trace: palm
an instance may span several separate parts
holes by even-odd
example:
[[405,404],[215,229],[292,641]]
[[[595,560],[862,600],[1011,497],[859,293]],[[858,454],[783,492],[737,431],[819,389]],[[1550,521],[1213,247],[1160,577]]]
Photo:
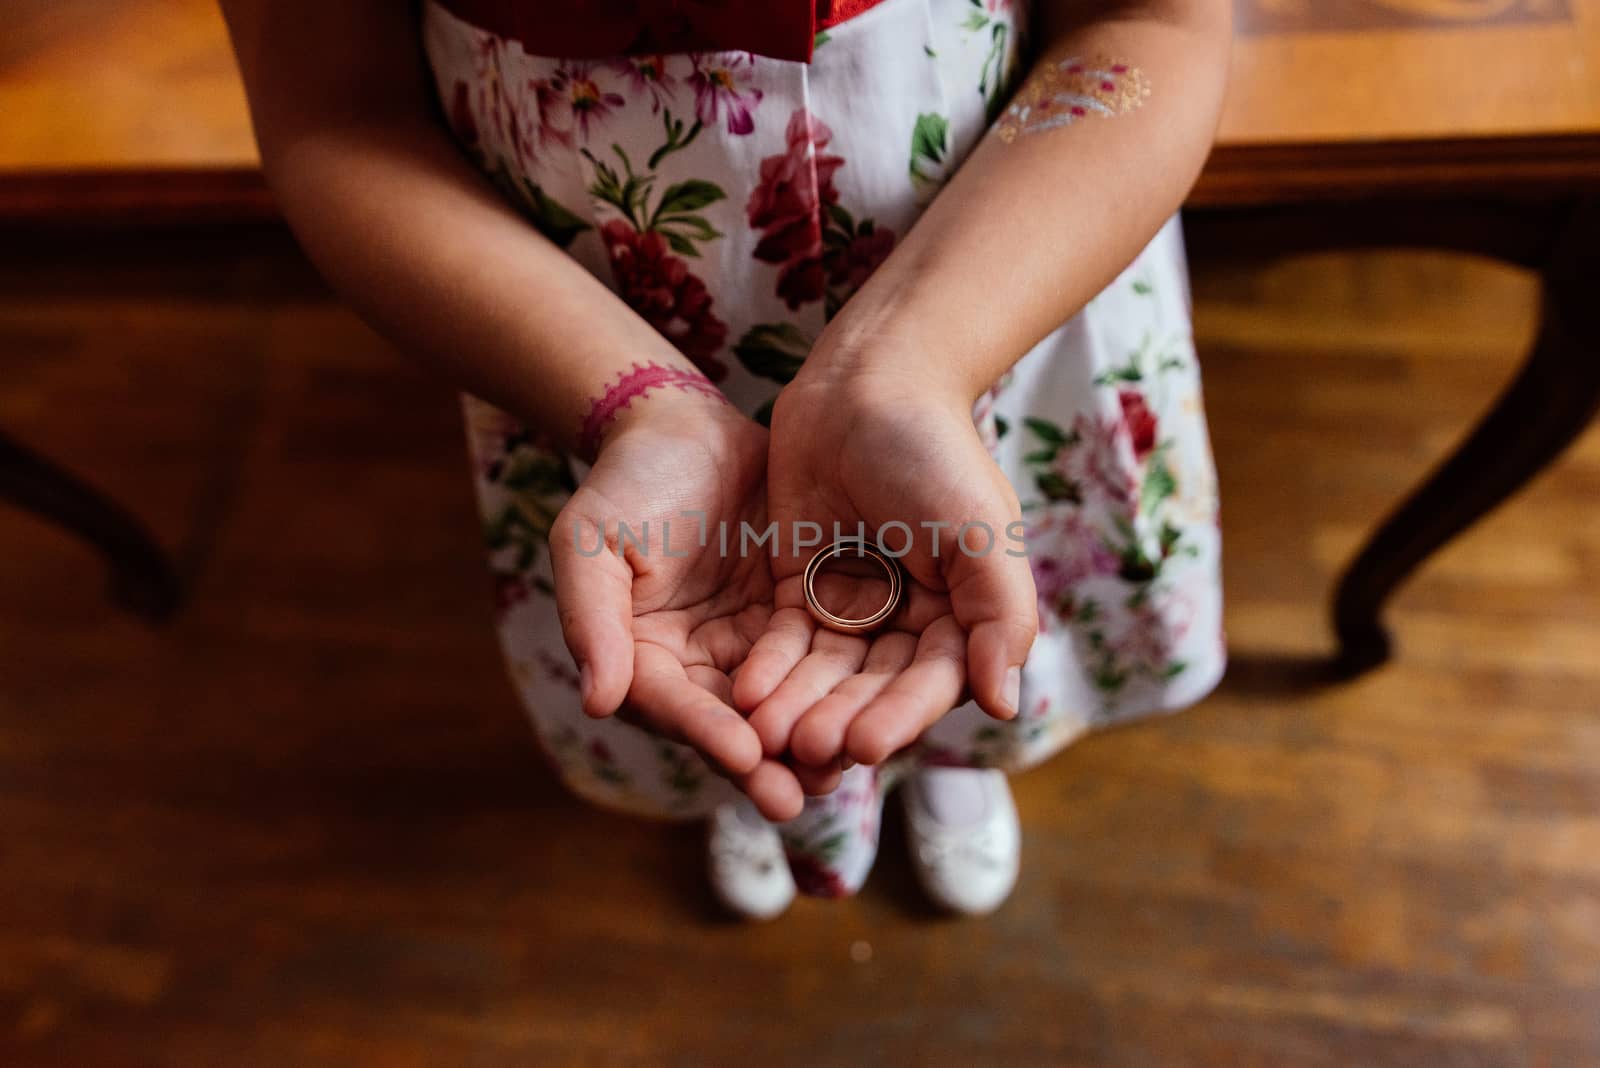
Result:
[[[769,496],[772,517],[786,533],[796,521],[817,522],[830,541],[835,522],[847,534],[863,523],[870,536],[896,521],[911,528],[910,550],[900,559],[910,578],[906,603],[887,630],[867,639],[817,629],[804,609],[800,576],[806,555],[785,553],[777,558],[773,620],[736,680],[735,703],[753,710],[751,720],[768,752],[788,750],[805,763],[821,764],[841,756],[873,764],[910,742],[972,690],[986,710],[1002,718],[1015,712],[1004,692],[1007,664],[1018,661],[1032,638],[1033,592],[1025,561],[1006,556],[1006,526],[1020,514],[1014,494],[983,448],[965,412],[932,412],[922,403],[876,405],[870,413],[852,411],[842,427],[828,426],[827,408],[801,394],[776,414]],[[881,585],[835,580],[828,607],[842,615],[866,615],[883,602]],[[985,555],[968,555],[957,546],[959,527],[968,521],[983,522],[996,540]],[[966,543],[974,554],[985,548],[983,528],[972,529]],[[882,540],[897,552],[906,533],[897,527]]]
[[[584,708],[591,715],[621,714],[654,733],[692,746],[734,779],[768,815],[783,818],[796,814],[801,793],[792,772],[763,756],[755,731],[731,706],[731,675],[769,624],[775,588],[767,561],[759,554],[722,553],[718,532],[725,527],[736,539],[742,522],[760,528],[765,512],[766,433],[758,426],[735,416],[706,420],[702,409],[693,423],[676,428],[668,420],[653,420],[645,430],[617,436],[558,517],[552,548],[559,608],[568,644],[582,667]],[[595,552],[600,530],[610,551]]]

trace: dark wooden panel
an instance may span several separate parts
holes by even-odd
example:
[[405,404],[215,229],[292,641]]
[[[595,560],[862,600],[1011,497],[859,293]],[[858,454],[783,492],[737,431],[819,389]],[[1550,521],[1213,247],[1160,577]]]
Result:
[[879,869],[856,902],[804,902],[777,925],[748,929],[716,922],[701,882],[697,832],[602,815],[570,800],[542,769],[497,657],[453,399],[352,321],[277,236],[49,233],[0,247],[0,424],[135,501],[191,581],[193,599],[171,630],[154,634],[107,609],[94,557],[31,519],[0,512],[0,1063],[24,1065],[504,1065],[899,1064],[1574,1065],[1600,1062],[1600,747],[1596,746],[1600,634],[1600,434],[1594,431],[1522,498],[1438,559],[1397,605],[1405,659],[1349,688],[1298,689],[1297,665],[1327,651],[1324,591],[1377,510],[1396,498],[1503,382],[1532,326],[1533,288],[1518,273],[1435,258],[1322,257],[1264,270],[1205,263],[1196,275],[1197,318],[1226,508],[1226,579],[1234,669],[1221,692],[1190,713],[1094,738],[1015,782],[1025,824],[1024,878],[1013,901],[989,922],[940,922],[919,903],[892,825]]

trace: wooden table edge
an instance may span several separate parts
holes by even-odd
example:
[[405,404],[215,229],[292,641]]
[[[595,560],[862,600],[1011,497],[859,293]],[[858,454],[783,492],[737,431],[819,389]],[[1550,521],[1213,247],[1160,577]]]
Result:
[[[1300,143],[1219,143],[1187,202],[1190,208],[1220,208],[1432,195],[1537,195],[1600,190],[1600,132],[1575,134]],[[0,169],[0,224],[130,225],[272,221],[279,215],[259,168],[248,165],[142,165],[88,168]]]

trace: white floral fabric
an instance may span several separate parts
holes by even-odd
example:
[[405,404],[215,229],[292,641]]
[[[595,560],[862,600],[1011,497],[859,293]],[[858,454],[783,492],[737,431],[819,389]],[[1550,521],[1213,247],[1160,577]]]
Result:
[[[989,126],[1021,68],[1025,7],[1005,0],[889,0],[822,35],[810,65],[733,53],[681,54],[580,62],[533,55],[430,4],[423,11],[424,45],[456,139],[539,229],[661,331],[744,411],[762,420],[832,314],[890,252]],[[870,867],[883,793],[905,770],[928,764],[1019,769],[1038,763],[1090,729],[1192,704],[1213,688],[1223,669],[1216,486],[1192,341],[1182,234],[1174,218],[1109,288],[1024,357],[977,405],[979,431],[1022,498],[1043,629],[1023,672],[1022,713],[1014,723],[994,723],[970,705],[957,708],[883,768],[853,768],[835,796],[815,801],[784,833],[802,889],[822,895],[852,892]],[[544,749],[573,791],[595,803],[659,817],[700,817],[731,794],[692,752],[615,720],[589,721],[578,708],[575,673],[556,621],[545,538],[582,469],[505,413],[467,397],[465,407],[506,659]],[[973,277],[973,314],[1004,316],[1005,296]],[[1071,195],[1067,184],[1039,195]]]

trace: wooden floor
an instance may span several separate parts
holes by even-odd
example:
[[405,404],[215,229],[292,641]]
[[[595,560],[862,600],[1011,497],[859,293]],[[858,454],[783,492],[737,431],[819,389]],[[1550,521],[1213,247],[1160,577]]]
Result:
[[1193,712],[1090,739],[1015,784],[1025,823],[1023,879],[1011,903],[989,921],[943,921],[918,901],[894,821],[878,869],[857,901],[800,904],[779,923],[751,929],[718,921],[701,879],[697,831],[605,816],[569,800],[542,769],[498,662],[452,399],[335,307],[278,239],[61,238],[0,244],[0,426],[79,468],[135,506],[182,561],[193,600],[170,629],[150,631],[107,610],[97,559],[36,522],[0,511],[0,1063],[8,1065],[1401,1065],[1580,1065],[1600,1062],[1600,431],[1425,573],[1396,605],[1399,662],[1353,686],[1313,689],[1302,665],[1328,648],[1323,604],[1331,578],[1370,522],[1449,443],[1503,380],[1531,324],[1531,286],[1518,276],[1438,259],[1332,258],[1258,270],[1202,270],[1197,313],[1224,489],[1232,671],[1221,691]]

